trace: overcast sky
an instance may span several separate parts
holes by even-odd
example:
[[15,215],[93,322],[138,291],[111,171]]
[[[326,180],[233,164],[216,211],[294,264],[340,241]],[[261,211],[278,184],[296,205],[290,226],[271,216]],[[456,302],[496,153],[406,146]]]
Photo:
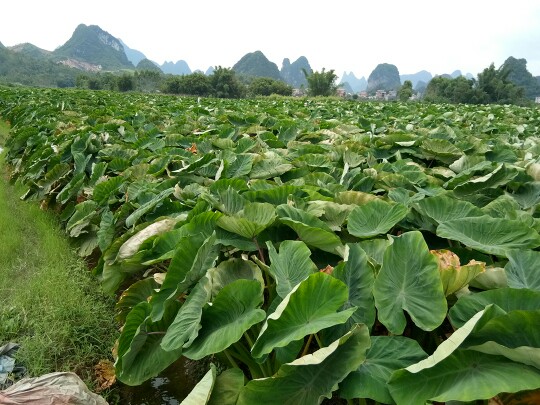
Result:
[[257,1],[225,0],[182,1],[98,0],[89,1],[63,0],[16,0],[1,2],[0,42],[7,46],[28,42],[48,50],[53,50],[67,41],[78,24],[97,25],[156,62],[186,60],[192,70],[199,69],[204,71],[210,66],[232,67],[245,53],[260,50],[280,68],[285,57],[292,61],[303,55],[307,57],[313,69],[334,69],[338,75],[351,71],[358,77],[368,76],[378,63],[392,63],[404,74],[427,70],[434,74],[450,73],[456,69],[476,75],[491,63],[500,66],[508,56],[527,59],[529,72],[540,76],[540,0],[491,1],[475,0],[432,1],[415,0],[403,1],[392,0],[350,1],[261,0]]

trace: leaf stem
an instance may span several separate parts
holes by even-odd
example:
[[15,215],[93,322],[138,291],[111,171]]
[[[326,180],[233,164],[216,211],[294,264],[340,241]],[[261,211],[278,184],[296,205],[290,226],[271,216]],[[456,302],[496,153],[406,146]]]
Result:
[[245,337],[247,342],[249,345],[250,349],[252,348],[254,344],[250,336],[249,335],[248,331],[245,331],[244,333],[244,337]]
[[315,333],[314,335],[317,342],[319,346],[319,348],[323,348],[324,346],[321,341],[319,337],[318,338],[318,334]]
[[255,244],[257,248],[259,256],[260,261],[264,264],[266,265],[263,252],[260,246],[256,237],[253,237],[253,241]]
[[307,341],[303,351],[301,357],[305,356],[308,352],[314,335],[312,334],[310,334]]
[[235,368],[239,368],[238,364],[236,362],[233,358],[229,353],[227,349],[226,348],[223,352],[227,358],[227,359],[231,365],[231,366]]

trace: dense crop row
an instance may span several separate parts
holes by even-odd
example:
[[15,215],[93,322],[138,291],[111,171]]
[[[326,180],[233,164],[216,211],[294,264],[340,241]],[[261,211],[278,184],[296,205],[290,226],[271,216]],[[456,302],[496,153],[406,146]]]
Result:
[[99,255],[96,271],[108,293],[119,292],[118,319],[123,325],[115,368],[120,381],[136,385],[160,372],[182,355],[195,360],[214,355],[230,368],[218,375],[214,365],[192,394],[194,402],[226,404],[281,403],[319,403],[324,397],[369,398],[383,403],[416,404],[433,401],[486,399],[501,393],[540,388],[540,301],[540,111],[512,106],[461,106],[387,103],[383,104],[304,99],[222,100],[50,90],[0,89],[0,115],[13,123],[13,136],[7,144],[14,177],[29,185],[25,197],[38,199],[58,211],[82,256]]

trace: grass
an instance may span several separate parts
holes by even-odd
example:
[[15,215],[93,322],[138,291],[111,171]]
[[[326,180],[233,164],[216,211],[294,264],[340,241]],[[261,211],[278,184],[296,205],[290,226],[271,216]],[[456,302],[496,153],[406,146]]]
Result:
[[[0,345],[9,342],[19,343],[18,361],[26,367],[31,377],[54,371],[74,371],[93,389],[93,367],[100,359],[111,359],[111,349],[117,336],[116,326],[114,320],[114,300],[100,293],[99,284],[91,275],[85,263],[76,255],[52,214],[42,211],[37,204],[21,201],[18,197],[24,192],[19,184],[11,185],[7,180],[7,168],[2,153],[0,159]],[[8,126],[0,121],[0,142],[5,139]]]

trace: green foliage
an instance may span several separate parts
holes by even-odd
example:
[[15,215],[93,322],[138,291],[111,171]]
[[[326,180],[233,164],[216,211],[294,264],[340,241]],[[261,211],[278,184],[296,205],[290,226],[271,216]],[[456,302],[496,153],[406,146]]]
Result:
[[527,70],[527,60],[522,58],[518,59],[510,57],[502,64],[501,69],[509,72],[507,79],[518,87],[523,88],[525,97],[532,99],[540,95],[540,84],[536,78]]
[[162,90],[167,93],[201,96],[209,96],[212,92],[211,78],[201,73],[197,72],[188,75],[176,76],[168,75],[164,81],[162,86]]
[[[323,99],[263,98],[230,100],[127,93],[72,91],[0,88],[0,113],[12,122],[14,130],[6,145],[13,176],[28,188],[23,198],[36,199],[56,210],[82,256],[101,255],[95,270],[109,292],[119,292],[118,318],[123,325],[115,371],[120,380],[134,385],[156,374],[183,355],[195,359],[212,355],[231,370],[219,376],[211,370],[189,399],[211,403],[317,403],[326,397],[369,398],[384,402],[417,403],[494,397],[498,393],[539,387],[538,285],[539,209],[538,109],[503,105],[478,106],[422,103],[355,103],[329,98]],[[236,78],[232,70],[216,69],[222,79]]]
[[286,84],[280,80],[276,80],[269,78],[263,77],[253,79],[247,87],[247,91],[249,95],[256,96],[268,96],[274,94],[279,95],[288,96],[292,95],[292,87]]
[[212,96],[219,98],[239,98],[243,97],[245,93],[245,89],[236,76],[234,70],[228,68],[224,68],[220,66],[216,66],[210,78],[210,83],[212,90]]
[[130,91],[134,90],[135,86],[135,82],[134,78],[132,74],[124,73],[118,78],[117,83],[118,90],[122,92]]
[[8,183],[5,163],[1,160],[0,199],[0,270],[0,346],[10,342],[18,342],[21,347],[17,354],[17,362],[25,366],[29,378],[57,371],[75,371],[90,387],[94,387],[95,379],[93,368],[99,360],[112,359],[110,348],[117,336],[114,314],[114,301],[100,293],[100,284],[88,272],[86,263],[76,256],[59,226],[58,221],[35,204],[22,203],[18,197],[23,191],[20,184],[14,185]]
[[410,80],[406,80],[400,88],[398,92],[398,97],[400,101],[407,101],[413,94],[413,86],[411,81]]
[[518,88],[515,84],[511,83],[508,78],[510,71],[504,68],[504,66],[498,69],[495,69],[494,64],[492,64],[482,72],[478,74],[478,89],[481,94],[481,102],[486,103],[499,103],[503,104],[514,103],[518,103],[523,97],[524,93],[522,88]]
[[476,81],[472,79],[466,79],[463,75],[453,79],[441,76],[436,77],[431,80],[426,89],[424,97],[427,101],[438,102],[467,103],[474,104],[488,103],[511,104],[521,104],[524,102],[523,95],[523,88],[518,87],[508,79],[511,70],[504,65],[497,70],[492,63],[490,66],[479,73]]
[[17,52],[4,47],[0,47],[0,81],[9,83],[13,83],[31,86],[50,87],[74,87],[76,78],[80,71],[68,67],[54,62],[49,54],[34,53],[30,54],[23,52]]
[[336,82],[337,76],[332,69],[326,72],[324,67],[321,72],[315,71],[308,73],[307,70],[302,70],[305,76],[308,84],[308,94],[311,96],[330,96],[335,95],[337,88]]
[[425,101],[440,102],[467,103],[481,103],[481,97],[475,89],[475,81],[461,76],[454,79],[441,76],[437,76],[429,82],[425,91],[424,97]]

